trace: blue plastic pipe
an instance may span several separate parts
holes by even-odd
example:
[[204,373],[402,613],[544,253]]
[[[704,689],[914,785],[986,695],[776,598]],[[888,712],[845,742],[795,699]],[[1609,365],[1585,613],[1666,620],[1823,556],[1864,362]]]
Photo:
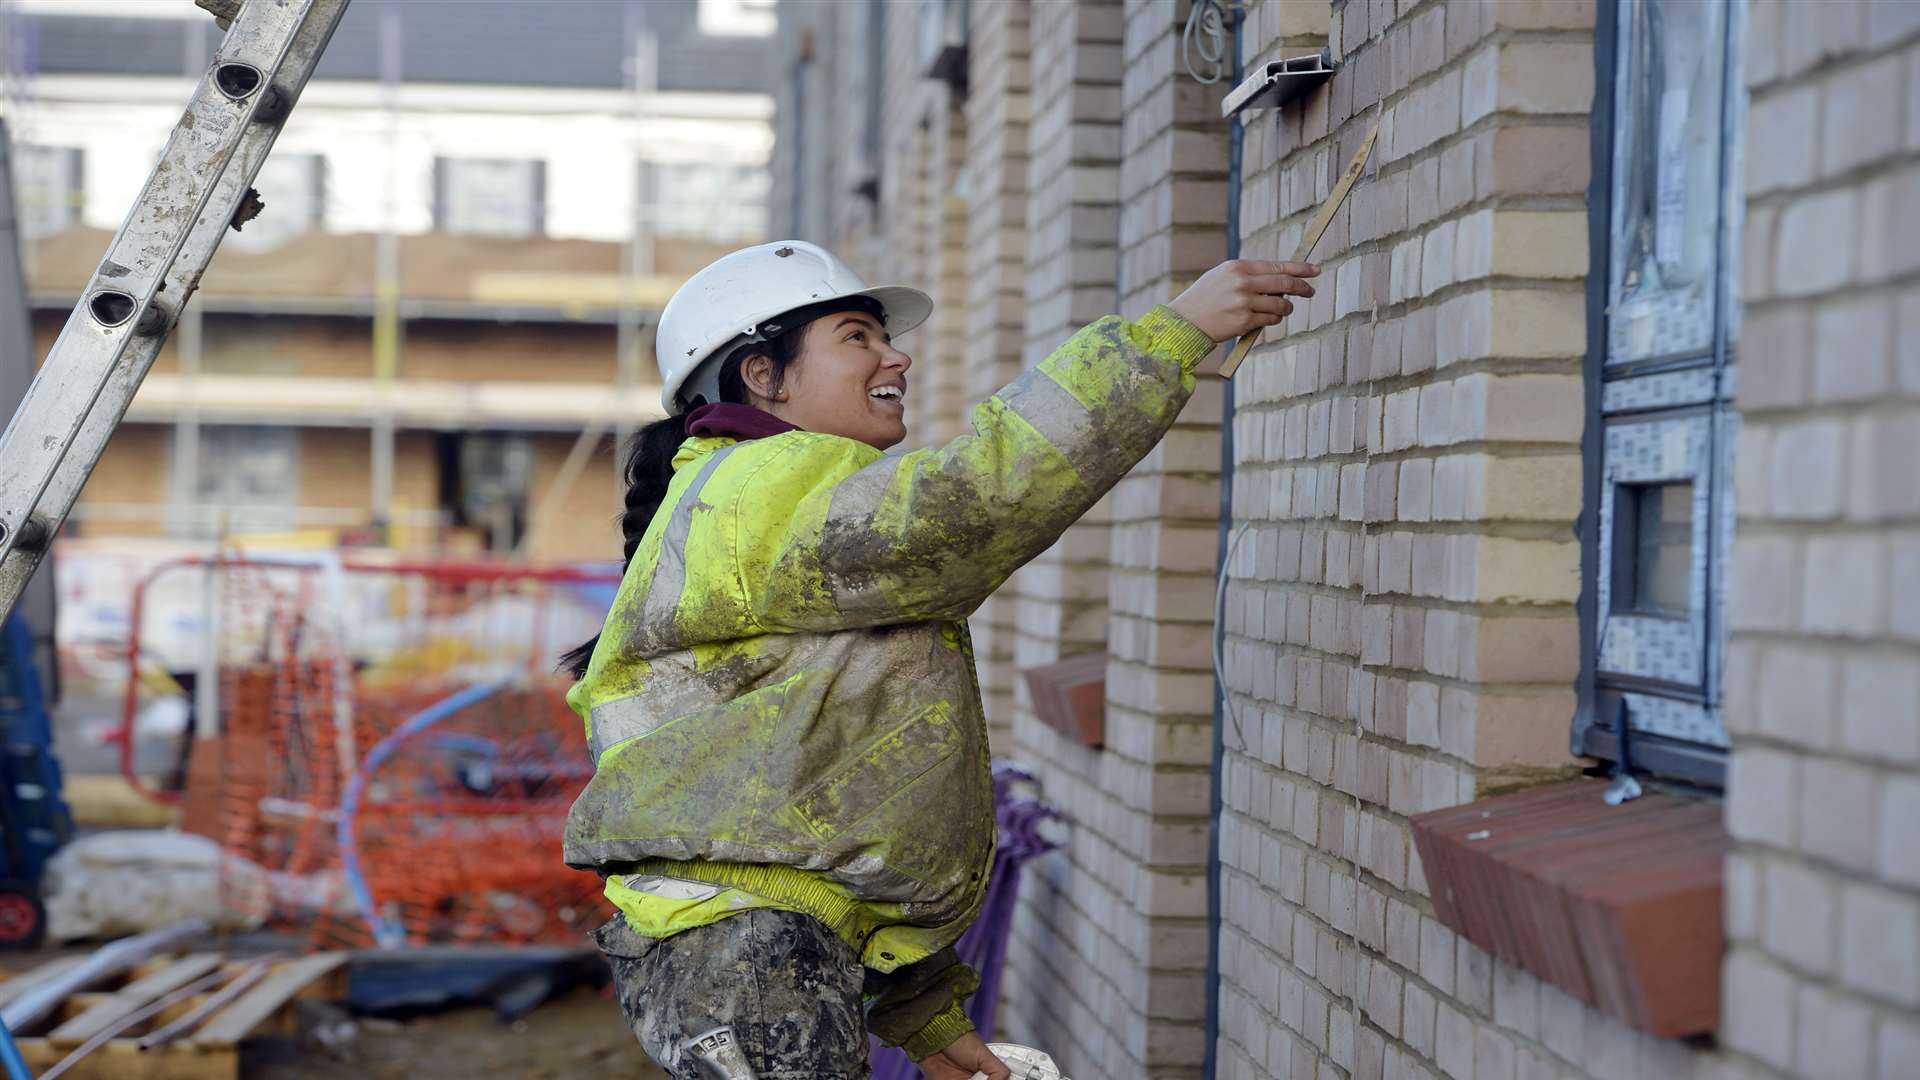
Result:
[[355,823],[359,803],[368,780],[404,743],[443,720],[501,691],[511,683],[509,678],[477,685],[444,698],[404,722],[382,739],[363,760],[349,781],[342,798],[337,825],[337,843],[342,855],[344,875],[377,945],[383,948],[394,948],[404,943],[405,927],[382,918],[376,910],[360,864]]
[[8,1080],[33,1080],[33,1077],[11,1034],[4,1024],[0,1024],[0,1064],[4,1065]]

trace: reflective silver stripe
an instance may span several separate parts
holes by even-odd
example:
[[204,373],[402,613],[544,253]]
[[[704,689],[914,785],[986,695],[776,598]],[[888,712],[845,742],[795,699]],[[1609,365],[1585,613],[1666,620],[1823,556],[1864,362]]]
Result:
[[643,645],[643,652],[651,652],[654,645],[671,637],[673,617],[677,611],[686,581],[686,545],[689,537],[694,509],[701,505],[699,497],[712,473],[741,444],[735,443],[714,452],[676,504],[664,535],[640,619],[641,632],[648,640]]
[[594,705],[591,709],[589,751],[595,762],[611,746],[651,732],[680,713],[649,702],[645,695],[635,695]]
[[1124,438],[1129,432],[1108,432],[1097,427],[1094,415],[1079,399],[1043,370],[1034,370],[1023,375],[1005,387],[996,395],[1009,411],[1027,422],[1068,460],[1084,483],[1097,483],[1097,478],[1114,473],[1116,463],[1125,460],[1120,443],[1135,441]]

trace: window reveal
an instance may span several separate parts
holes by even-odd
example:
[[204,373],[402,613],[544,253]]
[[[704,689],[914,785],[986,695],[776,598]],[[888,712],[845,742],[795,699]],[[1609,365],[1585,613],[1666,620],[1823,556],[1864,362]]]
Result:
[[1618,755],[1617,719],[1626,709],[1637,765],[1698,782],[1721,783],[1727,735],[1720,713],[1720,671],[1724,658],[1726,557],[1732,534],[1731,459],[1739,421],[1731,406],[1735,386],[1738,326],[1735,284],[1740,205],[1736,139],[1743,123],[1738,42],[1744,40],[1744,5],[1667,0],[1621,0],[1602,9],[1601,80],[1592,211],[1596,221],[1590,293],[1592,422],[1599,437],[1590,441],[1587,587],[1590,648],[1573,742],[1577,751],[1610,759]]

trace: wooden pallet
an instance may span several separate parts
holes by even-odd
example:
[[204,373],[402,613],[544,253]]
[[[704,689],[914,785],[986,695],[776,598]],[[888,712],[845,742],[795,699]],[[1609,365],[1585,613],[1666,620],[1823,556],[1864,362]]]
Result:
[[[64,1075],[78,1080],[238,1080],[240,1043],[249,1036],[272,1033],[289,1034],[296,1030],[295,1001],[304,998],[332,999],[344,996],[347,954],[334,952],[272,962],[263,977],[178,1039],[144,1050],[138,1045],[140,1037],[193,1010],[208,994],[192,996],[115,1035]],[[238,974],[258,962],[210,952],[158,958],[90,989],[70,995],[52,1015],[15,1035],[24,1060],[36,1075],[67,1056],[86,1041],[144,1007],[219,970]],[[84,960],[82,955],[59,958],[0,984],[0,1006]]]

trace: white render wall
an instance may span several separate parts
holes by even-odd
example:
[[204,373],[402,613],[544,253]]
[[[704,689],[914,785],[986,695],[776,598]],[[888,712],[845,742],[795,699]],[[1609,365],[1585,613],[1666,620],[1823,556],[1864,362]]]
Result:
[[[336,232],[424,233],[432,228],[432,168],[435,157],[536,158],[546,162],[546,233],[556,238],[621,241],[631,232],[639,163],[723,163],[763,168],[772,146],[771,98],[759,94],[659,93],[639,97],[625,92],[551,88],[402,84],[391,113],[383,107],[383,90],[376,82],[315,82],[305,92],[276,145],[276,153],[321,153],[327,160],[326,229]],[[137,195],[193,87],[189,78],[45,76],[32,80],[29,94],[0,103],[17,143],[80,148],[84,153],[85,225],[116,229]]]

